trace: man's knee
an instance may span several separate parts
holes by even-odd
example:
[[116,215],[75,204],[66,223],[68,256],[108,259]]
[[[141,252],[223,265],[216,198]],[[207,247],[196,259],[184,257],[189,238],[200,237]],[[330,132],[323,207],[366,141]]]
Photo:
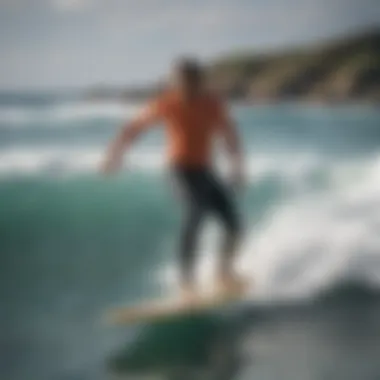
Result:
[[227,211],[229,212],[225,212],[222,217],[222,221],[224,225],[227,232],[228,233],[232,235],[239,235],[241,230],[241,223],[239,218],[237,214],[231,209]]

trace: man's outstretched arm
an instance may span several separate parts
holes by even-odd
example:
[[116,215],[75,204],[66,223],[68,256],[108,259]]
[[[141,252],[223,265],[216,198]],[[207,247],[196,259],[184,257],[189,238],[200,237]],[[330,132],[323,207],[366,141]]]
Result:
[[160,117],[158,104],[151,104],[147,107],[133,119],[122,128],[110,145],[106,153],[106,155],[101,168],[103,172],[107,174],[115,172],[121,167],[124,154],[132,145],[138,137],[152,126],[158,122]]

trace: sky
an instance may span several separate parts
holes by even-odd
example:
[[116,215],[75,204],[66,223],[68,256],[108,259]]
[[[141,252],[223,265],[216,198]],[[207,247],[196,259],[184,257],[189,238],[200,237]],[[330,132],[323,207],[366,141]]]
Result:
[[292,46],[313,43],[380,25],[380,0],[70,0],[0,0],[0,89],[29,88],[79,87],[106,84],[114,85],[146,83],[165,75],[172,60],[177,56],[191,54],[206,60],[230,52],[251,49],[258,52],[267,50],[286,49]]

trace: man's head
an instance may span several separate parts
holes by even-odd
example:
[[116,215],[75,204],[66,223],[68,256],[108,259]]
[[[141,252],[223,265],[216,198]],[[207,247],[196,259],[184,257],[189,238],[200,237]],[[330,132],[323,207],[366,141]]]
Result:
[[174,84],[174,86],[180,93],[186,97],[192,97],[198,95],[202,91],[204,83],[204,72],[203,68],[199,62],[195,59],[189,58],[182,58],[175,62],[172,75]]

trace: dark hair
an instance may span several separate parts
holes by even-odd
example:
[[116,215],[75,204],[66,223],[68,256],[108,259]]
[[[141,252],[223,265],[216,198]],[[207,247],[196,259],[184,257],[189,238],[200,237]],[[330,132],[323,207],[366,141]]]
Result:
[[195,82],[201,82],[203,78],[203,68],[199,61],[193,58],[186,57],[182,57],[176,61],[175,68],[176,71],[187,80],[194,83]]

